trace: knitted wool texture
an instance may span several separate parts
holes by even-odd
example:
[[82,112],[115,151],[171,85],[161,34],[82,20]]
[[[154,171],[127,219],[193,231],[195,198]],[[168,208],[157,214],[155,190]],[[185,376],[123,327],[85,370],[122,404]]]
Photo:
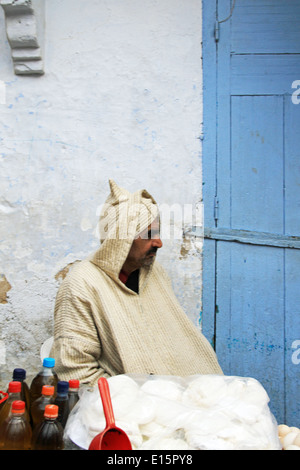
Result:
[[111,192],[107,200],[100,218],[100,230],[101,244],[98,250],[87,259],[76,264],[61,284],[57,295],[54,316],[54,343],[50,355],[56,359],[56,370],[61,380],[78,379],[83,383],[95,384],[99,377],[127,373],[134,373],[183,376],[197,374],[223,374],[215,354],[209,343],[199,330],[188,318],[182,309],[173,291],[169,278],[157,260],[150,266],[146,266],[140,269],[138,294],[126,287],[119,279],[119,273],[126,259],[134,239],[141,231],[148,227],[158,214],[158,209],[155,201],[145,189],[132,194],[118,187],[114,182],[110,181]]

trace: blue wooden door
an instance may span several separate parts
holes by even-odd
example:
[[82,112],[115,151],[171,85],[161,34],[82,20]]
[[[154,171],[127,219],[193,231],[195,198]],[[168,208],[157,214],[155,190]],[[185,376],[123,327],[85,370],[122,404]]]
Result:
[[300,172],[300,106],[299,102],[300,74],[300,0],[203,0],[204,129],[203,136],[203,189],[205,232],[203,263],[203,332],[214,345],[224,372],[229,375],[252,376],[262,382],[270,397],[270,407],[277,420],[293,426],[300,426]]

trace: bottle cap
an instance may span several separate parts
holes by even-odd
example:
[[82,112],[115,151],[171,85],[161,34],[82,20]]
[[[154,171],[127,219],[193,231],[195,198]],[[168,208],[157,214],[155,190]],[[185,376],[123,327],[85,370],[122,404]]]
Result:
[[63,393],[61,394],[68,393],[69,387],[69,383],[65,381],[59,381],[57,384],[57,393]]
[[17,381],[11,381],[9,384],[8,388],[8,392],[11,393],[17,393],[21,392],[21,382]]
[[53,395],[55,390],[54,386],[48,385],[43,385],[42,390],[42,395],[46,395],[49,396]]
[[70,381],[69,379],[69,387],[72,388],[79,388],[80,384],[79,380],[75,379],[71,379]]
[[44,367],[48,367],[51,368],[55,366],[55,359],[53,358],[44,358],[43,361],[43,365]]
[[44,413],[44,417],[52,418],[56,418],[58,415],[58,406],[53,404],[51,405],[46,405]]
[[15,368],[13,372],[13,379],[16,380],[22,380],[26,379],[26,370],[25,370],[21,368]]
[[11,413],[21,413],[25,411],[25,402],[20,400],[17,400],[12,403]]

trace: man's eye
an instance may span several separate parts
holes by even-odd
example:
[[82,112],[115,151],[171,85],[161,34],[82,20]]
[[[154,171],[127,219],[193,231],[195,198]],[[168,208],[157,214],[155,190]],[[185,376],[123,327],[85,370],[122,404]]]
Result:
[[157,231],[149,231],[148,234],[148,239],[158,239],[160,237],[160,233]]

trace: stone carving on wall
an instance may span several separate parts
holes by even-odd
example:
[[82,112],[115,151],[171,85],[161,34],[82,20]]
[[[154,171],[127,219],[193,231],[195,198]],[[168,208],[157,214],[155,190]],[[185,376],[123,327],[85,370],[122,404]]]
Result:
[[44,27],[43,23],[44,21],[43,0],[0,0],[0,3],[4,11],[6,26],[6,33],[11,49],[11,54],[14,67],[14,71],[16,75],[42,75],[44,71],[43,67],[42,48]]

